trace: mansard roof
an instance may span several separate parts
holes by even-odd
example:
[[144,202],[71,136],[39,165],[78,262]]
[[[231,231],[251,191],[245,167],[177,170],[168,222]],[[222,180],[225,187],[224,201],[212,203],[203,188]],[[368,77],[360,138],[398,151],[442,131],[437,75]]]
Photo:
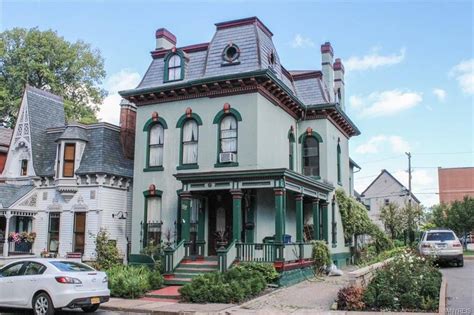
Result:
[[16,185],[0,183],[0,208],[8,208],[14,203],[33,189],[34,185]]
[[68,125],[65,130],[56,140],[56,141],[63,140],[77,140],[88,141],[87,133],[85,127],[80,125]]

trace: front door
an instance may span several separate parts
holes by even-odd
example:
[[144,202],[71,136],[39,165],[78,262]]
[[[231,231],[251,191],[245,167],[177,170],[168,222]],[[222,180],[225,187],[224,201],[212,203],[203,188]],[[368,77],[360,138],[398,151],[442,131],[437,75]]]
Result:
[[84,253],[85,241],[86,219],[86,213],[84,212],[76,212],[74,216],[75,216],[74,223],[74,235],[73,252],[79,252],[83,254]]
[[208,252],[209,256],[216,255],[217,253],[219,238],[223,237],[228,242],[232,235],[232,197],[230,193],[226,191],[220,191],[214,193],[209,196],[209,215],[208,222],[209,226],[208,231],[209,231],[208,238]]

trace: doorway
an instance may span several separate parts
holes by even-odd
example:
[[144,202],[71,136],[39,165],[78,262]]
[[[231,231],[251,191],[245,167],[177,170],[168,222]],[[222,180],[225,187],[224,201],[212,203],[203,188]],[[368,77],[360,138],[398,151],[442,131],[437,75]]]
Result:
[[86,212],[75,212],[74,216],[74,229],[73,231],[74,235],[73,252],[84,254],[85,240],[86,217]]
[[0,216],[0,243],[3,243],[5,238],[8,237],[5,235],[6,229],[6,218],[2,216]]
[[232,197],[229,191],[218,191],[209,195],[208,232],[208,255],[213,256],[217,255],[218,244],[219,238],[217,234],[221,234],[228,242],[232,236]]

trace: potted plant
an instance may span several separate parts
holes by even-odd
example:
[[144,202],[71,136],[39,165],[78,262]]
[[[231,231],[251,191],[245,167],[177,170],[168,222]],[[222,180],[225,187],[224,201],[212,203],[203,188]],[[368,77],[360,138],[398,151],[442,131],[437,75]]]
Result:
[[166,238],[165,246],[166,244],[167,248],[170,248],[171,246],[171,240],[172,234],[171,229],[168,228],[166,232],[165,233],[165,240]]
[[215,233],[217,245],[219,249],[223,249],[228,244],[228,240],[227,233],[225,230],[219,230],[215,232]]

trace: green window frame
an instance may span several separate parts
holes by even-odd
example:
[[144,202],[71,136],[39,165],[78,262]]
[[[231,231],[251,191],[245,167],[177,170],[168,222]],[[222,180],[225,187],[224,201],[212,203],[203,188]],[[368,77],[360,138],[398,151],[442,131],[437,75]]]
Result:
[[289,150],[289,169],[294,171],[295,167],[294,163],[295,159],[295,155],[294,157],[295,149],[294,151],[295,143],[295,137],[292,129],[290,129],[289,133],[288,131]]
[[[146,172],[157,171],[164,171],[163,163],[160,165],[150,165],[150,149],[152,146],[161,147],[163,156],[164,156],[164,141],[165,131],[168,127],[166,121],[161,117],[154,118],[156,119],[151,118],[147,121],[143,129],[143,131],[147,133],[146,152],[145,168],[142,170]],[[150,143],[151,139],[151,132],[153,127],[158,126],[156,125],[160,125],[163,130],[163,136],[162,143],[152,144]]]
[[181,129],[180,133],[179,160],[179,165],[177,166],[177,170],[188,169],[199,169],[198,161],[198,157],[196,157],[196,163],[184,163],[184,148],[185,144],[184,137],[184,129],[185,125],[191,121],[195,122],[197,126],[197,139],[193,139],[197,146],[199,143],[199,128],[202,124],[202,120],[199,115],[193,113],[189,115],[185,114],[181,116],[176,125],[176,127]]
[[342,185],[342,179],[341,181],[342,176],[341,171],[341,149],[340,144],[338,141],[337,150],[337,180],[339,185]]
[[222,139],[222,131],[221,127],[222,123],[225,118],[230,116],[234,118],[236,123],[235,135],[236,147],[235,152],[238,157],[238,140],[239,124],[242,120],[242,116],[237,110],[233,108],[228,108],[230,109],[224,110],[224,109],[218,112],[214,118],[213,124],[217,124],[218,128],[217,129],[218,134],[217,135],[217,157],[215,167],[235,167],[239,165],[239,163],[235,162],[221,163],[219,157],[222,152],[222,147],[221,143]]
[[336,209],[335,200],[333,199],[331,203],[331,234],[332,246],[333,248],[337,247],[337,222],[335,217],[336,213]]
[[[321,157],[320,150],[321,146],[320,144],[324,142],[322,138],[316,131],[311,131],[311,133],[305,132],[301,134],[298,141],[301,145],[301,152],[302,150],[301,159],[301,172],[303,175],[310,176],[317,179],[320,179],[321,163],[320,164]],[[310,153],[307,146],[309,141],[315,141],[317,148],[317,155],[309,155]],[[310,163],[312,159],[316,161],[315,165],[310,165],[304,166]],[[316,169],[316,171],[313,170]]]
[[179,50],[174,51],[176,52],[171,52],[166,55],[164,59],[164,82],[172,82],[179,81],[184,79],[185,63],[184,53]]
[[[152,226],[148,221],[148,210],[149,212],[148,205],[150,198],[159,198],[161,201],[161,207],[160,211],[162,211],[162,197],[163,191],[155,189],[153,192],[149,190],[143,191],[144,199],[144,212],[143,221],[141,222],[143,234],[142,235],[142,247],[144,248],[148,245],[148,241],[150,237],[150,233],[152,235],[153,239],[157,240],[156,237],[157,235],[160,242],[162,238],[158,235],[161,233],[162,222],[151,222]],[[155,231],[156,228],[159,231]],[[159,245],[158,243],[154,245]],[[150,230],[153,229],[153,231]]]

